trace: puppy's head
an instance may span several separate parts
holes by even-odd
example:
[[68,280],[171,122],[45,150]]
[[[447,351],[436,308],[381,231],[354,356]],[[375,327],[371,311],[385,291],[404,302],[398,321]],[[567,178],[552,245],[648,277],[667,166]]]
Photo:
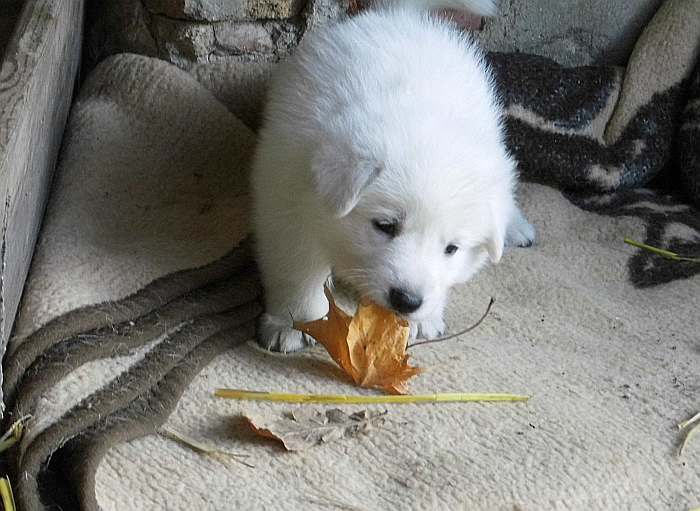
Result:
[[313,178],[317,192],[331,214],[328,251],[333,259],[335,276],[348,282],[362,294],[412,320],[422,320],[443,308],[449,288],[454,284],[466,281],[488,261],[497,262],[502,254],[507,223],[514,207],[513,196],[514,164],[499,142],[491,147],[461,147],[458,151],[450,144],[404,146],[399,152],[385,147],[371,155],[342,145],[330,145],[320,148],[312,162]]

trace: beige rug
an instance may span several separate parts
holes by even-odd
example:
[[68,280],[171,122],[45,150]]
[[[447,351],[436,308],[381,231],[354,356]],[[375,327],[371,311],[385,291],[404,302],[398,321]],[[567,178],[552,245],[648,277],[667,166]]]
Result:
[[[250,343],[259,292],[246,241],[245,170],[255,136],[189,76],[168,64],[127,54],[102,63],[85,85],[73,110],[57,180],[4,372],[10,419],[31,413],[29,430],[16,451],[13,481],[21,509],[34,510],[53,505],[94,510],[276,509],[610,510],[614,509],[689,510],[700,505],[700,442],[690,444],[682,458],[677,455],[677,424],[700,410],[700,280],[697,265],[667,261],[622,244],[625,236],[673,248],[699,243],[700,221],[697,211],[645,190],[609,196],[571,197],[539,184],[523,186],[524,209],[539,231],[536,247],[509,251],[502,262],[455,291],[446,316],[452,331],[468,326],[481,314],[491,295],[497,300],[491,313],[477,330],[458,339],[413,349],[413,361],[426,370],[411,382],[411,392],[514,392],[533,396],[527,404],[438,404],[368,407],[387,411],[385,426],[363,435],[288,454],[275,442],[255,437],[242,423],[239,415],[263,411],[280,416],[298,406],[225,401],[212,397],[215,387],[301,392],[367,393],[344,382],[320,347],[290,357],[265,353]],[[157,433],[164,426],[212,446],[248,456],[244,463],[207,457]]]

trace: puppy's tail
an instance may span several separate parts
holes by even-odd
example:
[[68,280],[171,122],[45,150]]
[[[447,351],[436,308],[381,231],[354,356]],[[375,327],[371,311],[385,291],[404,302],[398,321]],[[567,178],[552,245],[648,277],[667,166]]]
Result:
[[497,10],[496,2],[493,0],[380,0],[377,4],[387,6],[407,6],[415,8],[427,10],[434,9],[454,9],[468,11],[475,14],[485,16],[492,16],[496,14]]

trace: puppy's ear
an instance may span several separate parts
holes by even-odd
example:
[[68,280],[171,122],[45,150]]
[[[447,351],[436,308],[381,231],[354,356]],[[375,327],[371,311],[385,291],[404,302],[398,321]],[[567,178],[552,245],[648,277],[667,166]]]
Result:
[[498,263],[503,255],[509,223],[517,211],[514,195],[516,185],[517,163],[508,153],[504,152],[495,161],[491,161],[492,170],[489,175],[496,179],[492,183],[492,190],[490,199],[491,228],[486,244],[486,248],[491,263]]
[[492,235],[487,241],[486,246],[490,261],[493,263],[498,263],[502,256],[504,248],[505,242],[505,232],[501,232],[497,230]]
[[507,227],[512,208],[511,201],[501,200],[494,201],[491,205],[491,221],[492,223],[491,232],[486,242],[486,247],[491,263],[498,263],[502,257],[504,249]]
[[339,218],[347,215],[356,205],[360,198],[362,192],[377,176],[381,170],[380,166],[376,163],[353,156],[349,150],[339,150],[331,145],[323,145],[312,158],[311,167],[313,185],[328,208]]

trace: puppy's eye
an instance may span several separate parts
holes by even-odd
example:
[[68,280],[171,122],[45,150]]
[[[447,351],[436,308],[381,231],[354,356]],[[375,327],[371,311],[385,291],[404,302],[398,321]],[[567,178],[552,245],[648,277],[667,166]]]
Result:
[[459,247],[453,244],[449,244],[445,249],[445,254],[450,256],[455,254],[459,248]]
[[395,221],[379,220],[376,219],[372,221],[373,227],[377,230],[383,233],[392,238],[396,237],[398,233],[399,227],[399,223]]

